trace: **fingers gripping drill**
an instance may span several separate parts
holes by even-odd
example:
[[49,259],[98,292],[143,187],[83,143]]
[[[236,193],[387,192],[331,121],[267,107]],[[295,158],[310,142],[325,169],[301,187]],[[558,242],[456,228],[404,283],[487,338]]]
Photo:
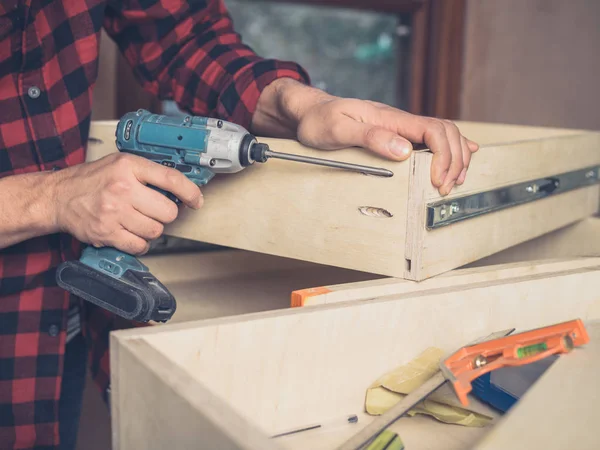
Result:
[[[183,118],[154,114],[144,110],[124,114],[118,123],[116,131],[116,145],[119,151],[136,155],[178,170],[199,186],[204,186],[217,174],[229,174],[236,173],[257,162],[262,164],[271,158],[283,159],[344,169],[378,176],[389,177],[393,175],[389,170],[282,153],[271,151],[266,144],[260,143],[242,127],[219,119],[189,116]],[[156,321],[167,322],[176,311],[176,301],[167,288],[134,256],[110,247],[95,248],[90,246],[85,248],[78,261],[66,261],[58,267],[56,277],[58,285],[69,292],[124,318],[140,322]],[[181,203],[174,195],[156,187],[150,186],[176,203]]]

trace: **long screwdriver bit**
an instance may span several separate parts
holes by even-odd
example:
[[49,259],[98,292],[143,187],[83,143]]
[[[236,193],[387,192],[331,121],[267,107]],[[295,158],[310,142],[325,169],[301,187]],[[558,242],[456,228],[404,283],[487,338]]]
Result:
[[252,151],[252,156],[254,160],[261,163],[266,162],[269,158],[273,158],[324,166],[346,170],[382,177],[393,177],[393,172],[387,169],[355,164],[317,158],[277,152],[270,150],[266,144],[254,144]]

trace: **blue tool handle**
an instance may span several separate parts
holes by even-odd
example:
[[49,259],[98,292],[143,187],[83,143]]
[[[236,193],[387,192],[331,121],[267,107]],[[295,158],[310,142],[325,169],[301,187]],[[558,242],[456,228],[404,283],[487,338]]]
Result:
[[[175,299],[165,286],[151,273],[147,267],[134,256],[111,247],[103,247],[98,249],[93,247],[86,247],[78,262],[66,262],[60,265],[56,275],[57,283],[65,290],[85,300],[126,319],[139,322],[147,322],[151,320],[161,322],[166,322],[171,318],[177,308]],[[175,195],[155,186],[147,186],[166,196],[177,204],[182,203]]]
[[171,318],[176,309],[176,301],[166,287],[155,277],[151,274],[147,267],[134,256],[113,248],[105,247],[101,248],[87,247],[83,252],[79,261],[68,261],[61,264],[57,270],[56,278],[59,286],[71,293],[83,299],[126,319],[139,322],[147,322],[151,320],[159,322],[166,322]]

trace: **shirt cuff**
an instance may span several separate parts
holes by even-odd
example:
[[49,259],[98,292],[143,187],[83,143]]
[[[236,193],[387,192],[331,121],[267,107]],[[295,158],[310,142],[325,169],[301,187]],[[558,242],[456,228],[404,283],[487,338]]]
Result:
[[249,129],[260,96],[264,89],[275,80],[283,78],[290,78],[310,86],[310,78],[307,72],[297,63],[270,59],[261,59],[238,71],[224,87],[218,101],[217,108],[217,115],[223,119]]

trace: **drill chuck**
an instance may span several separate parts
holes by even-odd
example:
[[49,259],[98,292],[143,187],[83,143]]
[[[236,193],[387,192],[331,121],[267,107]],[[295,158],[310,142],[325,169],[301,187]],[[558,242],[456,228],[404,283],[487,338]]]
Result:
[[251,151],[251,158],[255,161],[261,163],[265,163],[268,158],[269,148],[267,144],[258,143],[254,143],[251,148],[250,153]]

